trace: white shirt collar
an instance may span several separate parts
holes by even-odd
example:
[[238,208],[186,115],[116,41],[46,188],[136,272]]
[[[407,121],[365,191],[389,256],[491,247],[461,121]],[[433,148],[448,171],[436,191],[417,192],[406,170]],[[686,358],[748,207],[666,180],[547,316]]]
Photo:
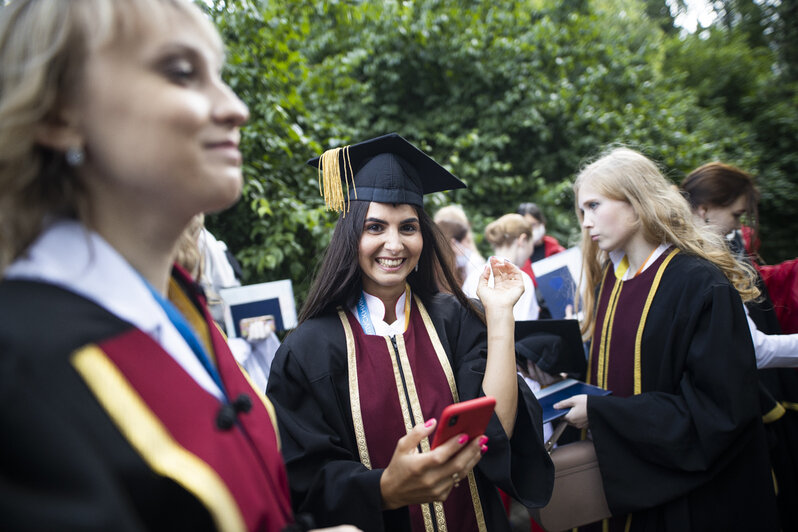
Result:
[[99,235],[73,220],[59,220],[48,227],[24,254],[10,265],[4,273],[4,278],[31,280],[55,285],[68,290],[92,301],[146,333],[162,346],[194,379],[199,385],[218,398],[223,398],[222,393],[150,292],[142,277],[116,250]]
[[[660,245],[653,251],[640,271],[640,274],[647,269],[661,255],[672,245],[666,243]],[[618,266],[626,255],[623,251],[619,250],[609,251],[609,257],[613,265],[613,269],[617,270]],[[627,269],[624,274],[621,280],[625,281],[634,277],[636,273],[631,271],[631,269]]]
[[[363,292],[365,300],[376,335],[385,336],[391,336],[404,333],[405,313],[405,303],[407,295],[406,290],[397,301],[395,311],[397,319],[393,323],[389,324],[384,321],[385,313],[385,307],[382,301],[377,297],[367,293]],[[356,316],[358,315],[356,305],[349,310]]]

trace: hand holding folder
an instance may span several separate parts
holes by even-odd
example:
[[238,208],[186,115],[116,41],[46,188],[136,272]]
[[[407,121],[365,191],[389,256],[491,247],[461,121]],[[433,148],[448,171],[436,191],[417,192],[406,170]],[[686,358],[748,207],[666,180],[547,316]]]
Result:
[[541,390],[536,396],[543,410],[543,423],[549,422],[564,416],[568,413],[568,409],[555,409],[553,405],[572,396],[581,394],[594,395],[610,395],[611,391],[573,379],[566,379]]

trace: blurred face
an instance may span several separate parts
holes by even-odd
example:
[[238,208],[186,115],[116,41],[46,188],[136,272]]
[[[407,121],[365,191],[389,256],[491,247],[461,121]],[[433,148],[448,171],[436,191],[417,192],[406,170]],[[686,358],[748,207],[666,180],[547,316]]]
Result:
[[403,292],[406,278],[415,267],[420,257],[423,246],[419,220],[415,208],[407,204],[396,205],[372,202],[367,213],[358,249],[358,260],[362,275],[363,290],[382,299],[395,297]]
[[611,199],[599,193],[588,180],[580,186],[578,193],[578,204],[583,216],[582,226],[599,248],[605,251],[626,250],[626,247],[639,230],[638,218],[633,208],[628,202]]
[[732,231],[740,228],[741,224],[741,218],[746,212],[746,200],[745,196],[741,195],[731,204],[727,206],[717,206],[699,207],[704,223],[711,226],[719,235],[725,235]]
[[247,109],[220,77],[224,57],[214,39],[196,25],[174,14],[160,24],[141,23],[145,30],[140,37],[110,44],[90,53],[85,64],[85,74],[74,111],[86,152],[86,162],[78,169],[94,201],[111,200],[146,209],[167,209],[185,218],[199,212],[218,210],[228,206],[238,198],[242,182],[239,126],[249,117]]
[[538,219],[530,214],[525,214],[524,217],[532,226],[532,234],[533,244],[536,245],[540,244],[545,233],[545,227],[543,223]]

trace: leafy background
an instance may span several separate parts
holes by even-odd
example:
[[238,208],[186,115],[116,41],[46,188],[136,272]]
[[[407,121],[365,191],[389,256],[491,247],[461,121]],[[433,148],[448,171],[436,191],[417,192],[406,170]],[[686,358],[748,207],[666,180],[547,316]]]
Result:
[[336,218],[325,210],[318,192],[317,173],[304,162],[325,149],[396,131],[421,147],[468,184],[468,189],[432,195],[425,205],[430,212],[453,201],[464,206],[479,242],[486,223],[528,201],[539,203],[548,217],[547,230],[565,244],[576,244],[578,233],[570,182],[583,164],[610,145],[623,144],[640,150],[661,164],[667,176],[678,184],[691,169],[714,159],[737,165],[755,175],[761,192],[762,258],[770,264],[795,257],[798,220],[792,215],[798,196],[798,0],[728,0],[712,2],[718,18],[709,26],[689,34],[674,25],[673,12],[686,7],[677,0],[585,0],[398,0],[206,0],[201,4],[217,24],[228,47],[227,81],[250,108],[251,118],[243,130],[245,189],[241,200],[233,209],[207,217],[208,228],[226,242],[244,266],[245,283],[290,278],[301,303]]

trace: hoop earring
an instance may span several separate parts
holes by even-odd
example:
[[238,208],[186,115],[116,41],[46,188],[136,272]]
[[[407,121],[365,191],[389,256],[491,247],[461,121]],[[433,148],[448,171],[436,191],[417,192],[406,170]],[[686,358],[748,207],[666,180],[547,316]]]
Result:
[[65,154],[65,159],[67,164],[71,167],[77,167],[82,165],[85,160],[85,152],[81,146],[73,146],[68,148]]

